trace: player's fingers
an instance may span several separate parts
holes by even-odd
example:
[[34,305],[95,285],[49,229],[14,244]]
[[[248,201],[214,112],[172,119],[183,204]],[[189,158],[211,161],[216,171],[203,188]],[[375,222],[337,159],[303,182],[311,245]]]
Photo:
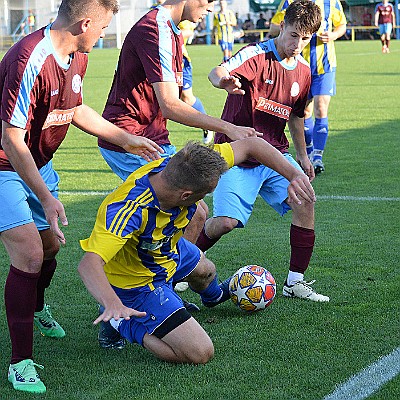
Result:
[[63,232],[60,229],[58,225],[58,218],[56,217],[54,218],[52,218],[50,222],[50,227],[52,231],[56,237],[59,242],[64,245],[66,242]]

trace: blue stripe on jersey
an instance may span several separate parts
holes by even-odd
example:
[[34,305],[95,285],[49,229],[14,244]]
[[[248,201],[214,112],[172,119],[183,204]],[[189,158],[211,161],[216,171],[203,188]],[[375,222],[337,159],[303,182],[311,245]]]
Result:
[[69,64],[62,62],[60,58],[57,55],[52,44],[50,36],[50,30],[51,24],[49,24],[44,31],[44,38],[40,41],[37,44],[33,50],[27,62],[22,78],[19,89],[19,91],[14,110],[10,122],[10,124],[20,128],[25,129],[29,116],[29,108],[31,103],[30,98],[30,94],[34,86],[37,77],[40,73],[47,58],[52,55],[63,69],[69,69]]
[[114,214],[113,220],[109,224],[109,220],[107,223],[108,229],[113,233],[118,236],[123,236],[131,232],[129,231],[125,232],[128,223],[139,206],[148,204],[150,202],[154,199],[152,192],[148,189],[147,189],[133,200],[128,200],[124,203],[116,203],[120,205],[124,205]]
[[278,53],[273,39],[267,41],[248,46],[241,50],[233,57],[223,64],[221,65],[230,72],[236,69],[253,57],[270,52],[273,52],[275,56],[278,61],[285,69],[289,70],[293,70],[297,67],[298,58],[297,56],[294,65],[289,65],[284,62],[283,61]]
[[162,72],[162,80],[166,82],[176,82],[175,74],[172,67],[173,63],[173,46],[174,46],[172,34],[169,26],[168,21],[170,22],[173,31],[178,35],[180,34],[180,31],[175,24],[171,18],[169,11],[164,7],[160,7],[157,14],[156,19],[158,27],[159,37],[159,53]]
[[272,41],[268,41],[246,47],[238,52],[235,56],[231,58],[226,62],[222,64],[223,67],[229,72],[230,72],[236,69],[251,58],[267,52],[272,50],[268,43]]
[[48,56],[51,55],[52,49],[49,45],[49,41],[45,37],[36,45],[29,58],[25,67],[25,68],[20,85],[18,95],[13,113],[10,122],[11,125],[24,129],[25,130],[29,115],[29,108],[31,103],[30,98],[30,94],[33,88],[35,81],[41,70]]

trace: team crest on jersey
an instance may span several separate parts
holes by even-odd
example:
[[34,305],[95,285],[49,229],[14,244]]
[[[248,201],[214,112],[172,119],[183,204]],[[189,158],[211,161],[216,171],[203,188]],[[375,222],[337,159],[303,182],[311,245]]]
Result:
[[291,107],[281,104],[265,98],[261,97],[259,97],[257,104],[255,108],[260,111],[288,120],[292,109]]
[[300,91],[300,87],[298,83],[299,82],[293,82],[290,93],[292,97],[296,97],[299,93]]
[[82,80],[80,75],[79,74],[75,74],[72,80],[72,88],[73,92],[77,94],[80,93],[81,89]]

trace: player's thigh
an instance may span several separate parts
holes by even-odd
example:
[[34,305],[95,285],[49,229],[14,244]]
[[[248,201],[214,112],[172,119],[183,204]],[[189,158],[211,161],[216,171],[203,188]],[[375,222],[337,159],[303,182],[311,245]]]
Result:
[[210,360],[214,354],[214,349],[212,341],[206,332],[196,320],[192,317],[164,336],[162,340],[172,348],[179,358],[188,362],[196,364],[203,364]]
[[9,256],[11,264],[15,267],[23,271],[30,273],[36,273],[40,271],[43,260],[43,251],[41,238],[35,224],[32,222],[19,226],[1,232],[0,238],[4,245]]
[[[275,171],[263,166],[261,167],[264,171],[264,181],[263,185],[260,190],[260,195],[268,205],[269,205],[278,213],[282,216],[290,210],[290,208],[286,202],[288,195],[288,191],[289,181],[281,175]],[[284,154],[285,159],[298,169],[301,170],[301,167],[299,165],[289,153]]]
[[263,182],[259,175],[258,168],[244,168],[235,166],[222,175],[216,188],[213,194],[213,217],[228,217],[238,220],[238,227],[243,227],[247,222],[252,212],[255,201]]

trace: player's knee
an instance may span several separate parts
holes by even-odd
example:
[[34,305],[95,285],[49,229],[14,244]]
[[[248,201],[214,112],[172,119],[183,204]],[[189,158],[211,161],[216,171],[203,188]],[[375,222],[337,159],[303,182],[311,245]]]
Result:
[[193,272],[189,275],[192,279],[195,278],[196,280],[201,281],[207,283],[211,282],[214,278],[216,274],[216,268],[213,262],[205,257],[203,254],[198,264]]
[[201,201],[198,206],[195,213],[194,218],[196,218],[200,223],[200,220],[203,224],[206,222],[208,215],[208,208],[207,204],[203,201]]
[[212,342],[210,338],[208,336],[208,340],[202,340],[202,342],[198,344],[195,348],[192,348],[188,356],[187,355],[188,359],[187,362],[191,364],[205,364],[213,358],[214,354],[214,347]]
[[222,233],[222,234],[226,234],[233,230],[236,226],[237,226],[238,222],[236,219],[225,217],[220,217],[219,223],[220,225],[220,229]]
[[46,259],[50,259],[55,258],[59,251],[60,247],[60,245],[58,241],[55,241],[52,243],[44,249],[44,255]]
[[293,219],[298,221],[302,221],[302,225],[303,224],[309,225],[314,223],[314,203],[310,203],[306,201],[302,201],[301,204],[292,204]]
[[29,273],[36,273],[40,271],[42,266],[44,257],[42,249],[35,249],[33,248],[28,252],[24,254],[22,258],[20,256],[19,258],[21,261],[16,265],[13,264],[15,267]]

